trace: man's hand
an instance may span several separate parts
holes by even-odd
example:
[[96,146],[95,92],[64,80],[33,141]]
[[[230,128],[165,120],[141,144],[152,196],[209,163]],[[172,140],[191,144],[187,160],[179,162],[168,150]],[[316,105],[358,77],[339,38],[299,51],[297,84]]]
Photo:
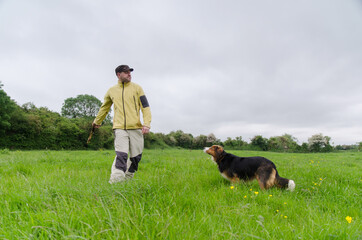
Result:
[[149,133],[150,129],[149,127],[145,126],[143,126],[142,129],[142,134],[144,135]]
[[92,127],[94,128],[98,128],[102,125],[98,125],[94,123],[92,123]]

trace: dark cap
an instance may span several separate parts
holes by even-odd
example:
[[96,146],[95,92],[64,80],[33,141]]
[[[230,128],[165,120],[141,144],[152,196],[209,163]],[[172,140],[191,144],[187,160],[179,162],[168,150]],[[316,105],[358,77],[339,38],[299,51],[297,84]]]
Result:
[[128,65],[122,65],[118,66],[115,70],[116,75],[118,72],[131,72],[135,69],[129,67]]

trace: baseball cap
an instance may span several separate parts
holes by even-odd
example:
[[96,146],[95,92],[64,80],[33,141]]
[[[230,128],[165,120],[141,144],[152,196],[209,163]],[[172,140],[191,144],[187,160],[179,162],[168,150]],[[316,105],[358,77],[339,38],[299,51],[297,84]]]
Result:
[[118,66],[115,70],[116,74],[119,72],[131,72],[135,69],[129,67],[128,65],[122,65]]

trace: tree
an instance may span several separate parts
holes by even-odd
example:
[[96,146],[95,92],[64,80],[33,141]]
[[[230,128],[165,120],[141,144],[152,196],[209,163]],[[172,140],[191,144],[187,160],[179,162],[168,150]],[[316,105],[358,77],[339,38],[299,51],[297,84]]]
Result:
[[311,136],[308,140],[308,146],[310,151],[313,152],[329,152],[333,150],[333,147],[330,145],[330,141],[332,139],[328,136],[323,136],[323,134],[321,133]]
[[182,134],[178,140],[179,144],[180,147],[185,148],[192,148],[193,136],[191,134],[187,134],[186,133]]
[[213,133],[211,133],[207,136],[206,143],[207,141],[207,146],[215,145],[219,145],[223,146],[223,142],[221,142],[221,140],[217,138],[216,137]]
[[172,146],[173,147],[177,145],[177,141],[174,136],[172,136],[168,134],[169,135],[164,135],[163,138],[164,142],[169,146]]
[[0,81],[0,136],[4,135],[5,134],[5,130],[10,128],[11,124],[10,123],[11,113],[15,110],[16,106],[16,104],[6,93],[2,88],[3,85]]
[[231,148],[234,149],[241,149],[242,147],[243,146],[247,144],[245,141],[243,141],[241,136],[240,136],[233,139],[232,140],[229,136],[227,139],[224,143],[225,147]]
[[205,140],[209,143],[212,143],[216,141],[216,137],[215,136],[213,133],[211,133],[207,136],[207,140]]
[[295,151],[298,147],[298,145],[295,138],[291,135],[287,134],[285,134],[281,136],[271,137],[268,141],[268,150],[277,151]]
[[309,152],[308,144],[304,142],[304,144],[303,142],[299,149],[299,153],[300,152],[306,153]]
[[207,140],[207,136],[203,135],[200,135],[193,139],[193,148],[196,149],[201,149],[205,147],[206,147]]
[[[62,116],[69,118],[86,118],[91,119],[95,117],[102,103],[100,100],[95,97],[91,95],[83,94],[85,95],[79,95],[75,98],[67,98],[64,102],[61,111]],[[110,120],[108,114],[108,119],[106,120]]]
[[170,135],[168,135],[170,139],[175,139],[177,143],[176,145],[183,148],[191,148],[192,146],[193,140],[193,136],[190,134],[185,133],[181,130],[177,130],[176,132],[173,131],[168,134]]
[[261,135],[258,135],[254,137],[251,140],[251,145],[258,148],[263,151],[266,151],[268,148],[267,139],[262,137]]

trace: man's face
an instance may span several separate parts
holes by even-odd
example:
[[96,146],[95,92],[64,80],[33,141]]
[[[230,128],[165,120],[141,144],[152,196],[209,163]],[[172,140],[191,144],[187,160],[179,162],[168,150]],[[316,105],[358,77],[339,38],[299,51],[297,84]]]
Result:
[[117,75],[120,81],[123,82],[130,82],[132,77],[131,76],[131,72],[129,71],[125,72],[121,72],[117,73]]

